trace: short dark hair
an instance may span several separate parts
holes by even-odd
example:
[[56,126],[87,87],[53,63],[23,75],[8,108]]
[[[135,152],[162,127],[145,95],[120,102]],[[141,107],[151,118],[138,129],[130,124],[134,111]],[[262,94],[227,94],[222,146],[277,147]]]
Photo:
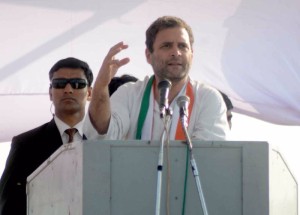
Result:
[[50,81],[51,81],[55,72],[62,68],[83,69],[81,70],[83,70],[88,82],[88,86],[90,87],[93,81],[93,75],[92,71],[87,63],[83,61],[76,58],[70,57],[68,58],[62,59],[55,63],[52,67],[49,72],[49,77]]
[[146,32],[146,46],[148,50],[152,53],[153,51],[153,45],[156,38],[157,33],[162,30],[169,28],[179,27],[183,28],[188,32],[190,44],[192,48],[194,42],[194,38],[193,33],[191,28],[186,22],[181,19],[177,17],[171,16],[163,16],[154,21],[149,27]]
[[110,82],[109,85],[109,94],[110,96],[122,85],[128,82],[136,82],[138,79],[135,77],[131,75],[125,74],[119,77],[113,77]]

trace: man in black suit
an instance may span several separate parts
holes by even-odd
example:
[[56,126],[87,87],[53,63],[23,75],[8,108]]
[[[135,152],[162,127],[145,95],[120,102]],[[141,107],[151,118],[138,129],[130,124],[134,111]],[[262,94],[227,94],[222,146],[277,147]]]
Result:
[[91,97],[93,74],[87,63],[75,58],[68,58],[58,61],[49,71],[50,84],[49,91],[50,99],[53,103],[55,110],[51,121],[34,129],[14,137],[12,140],[11,148],[7,159],[6,164],[0,183],[0,215],[26,215],[26,178],[38,167],[54,152],[63,144],[70,142],[69,136],[66,132],[67,129],[74,128],[75,134],[72,140],[75,141],[85,139],[82,129],[86,103]]

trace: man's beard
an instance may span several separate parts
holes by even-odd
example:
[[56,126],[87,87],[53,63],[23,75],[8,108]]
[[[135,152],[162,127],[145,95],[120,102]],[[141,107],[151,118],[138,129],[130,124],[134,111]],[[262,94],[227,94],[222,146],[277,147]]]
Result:
[[[167,79],[174,83],[178,82],[184,79],[188,76],[188,73],[190,68],[190,64],[188,63],[182,64],[181,67],[182,67],[180,70],[176,71],[172,71],[172,69],[168,64],[168,62],[158,62],[160,63],[159,65],[155,64],[152,64],[153,69],[155,74],[160,78],[158,79],[164,80],[162,79]],[[161,66],[162,65],[164,66]]]

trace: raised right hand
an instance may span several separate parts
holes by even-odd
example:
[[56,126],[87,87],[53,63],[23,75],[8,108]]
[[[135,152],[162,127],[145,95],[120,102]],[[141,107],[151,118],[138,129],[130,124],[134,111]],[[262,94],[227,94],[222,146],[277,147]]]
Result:
[[103,88],[108,86],[111,80],[115,75],[120,67],[127,64],[130,60],[129,58],[117,59],[116,60],[116,55],[123,50],[128,48],[128,45],[126,45],[122,42],[119,42],[110,49],[108,53],[104,59],[101,67],[96,80],[95,85],[94,87],[99,88]]

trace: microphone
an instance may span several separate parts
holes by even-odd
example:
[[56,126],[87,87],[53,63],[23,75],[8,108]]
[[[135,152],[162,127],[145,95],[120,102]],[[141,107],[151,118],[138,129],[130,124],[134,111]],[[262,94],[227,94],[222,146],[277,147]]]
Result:
[[165,114],[167,109],[169,108],[168,103],[168,99],[169,91],[172,85],[170,81],[166,79],[164,79],[158,83],[159,97],[159,103],[160,115],[162,119]]
[[187,96],[184,95],[177,98],[177,105],[179,106],[179,110],[180,116],[183,120],[186,126],[187,126],[187,119],[189,114],[188,111],[188,107],[190,102],[190,98]]

